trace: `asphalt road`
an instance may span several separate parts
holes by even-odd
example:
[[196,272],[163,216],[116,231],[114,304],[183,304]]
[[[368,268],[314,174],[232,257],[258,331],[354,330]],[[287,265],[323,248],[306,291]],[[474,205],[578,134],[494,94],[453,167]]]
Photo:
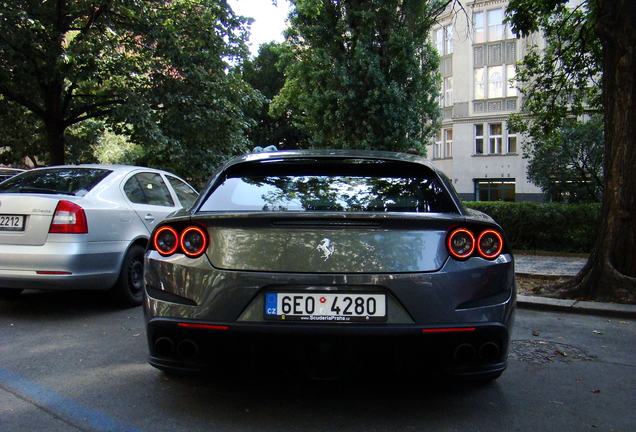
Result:
[[227,375],[220,379],[167,376],[146,363],[147,350],[141,308],[122,310],[106,305],[104,296],[85,292],[65,293],[41,293],[31,292],[12,302],[0,301],[0,432],[140,431],[144,432],[207,431],[414,431],[457,432],[606,431],[632,432],[636,430],[636,321],[569,314],[518,310],[509,368],[499,380],[486,385],[428,382],[422,381],[394,383],[377,378],[363,383],[298,383],[267,370],[249,380]]

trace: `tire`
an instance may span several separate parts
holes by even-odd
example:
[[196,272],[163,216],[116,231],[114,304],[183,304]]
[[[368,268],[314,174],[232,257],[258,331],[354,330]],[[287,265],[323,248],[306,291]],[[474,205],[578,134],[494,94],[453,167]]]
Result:
[[24,289],[10,288],[0,288],[0,299],[6,299],[4,300],[14,299],[18,297]]
[[143,272],[145,248],[139,245],[133,245],[127,252],[123,262],[118,281],[112,289],[112,295],[115,301],[121,305],[127,307],[136,307],[142,305],[143,295]]

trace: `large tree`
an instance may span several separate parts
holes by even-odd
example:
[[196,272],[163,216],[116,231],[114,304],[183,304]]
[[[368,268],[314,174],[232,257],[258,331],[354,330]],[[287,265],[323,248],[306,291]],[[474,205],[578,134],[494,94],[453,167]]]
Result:
[[294,6],[287,35],[287,42],[292,48],[292,57],[286,70],[287,79],[281,92],[275,99],[271,111],[276,115],[290,111],[295,113],[303,130],[309,135],[313,147],[403,150],[414,147],[424,151],[427,138],[436,130],[439,111],[437,100],[439,84],[438,57],[427,39],[435,19],[452,0],[290,0]]
[[[602,215],[596,243],[586,266],[570,283],[555,288],[553,294],[557,296],[577,296],[583,298],[610,301],[620,300],[636,303],[636,259],[633,248],[636,243],[636,177],[634,171],[636,163],[636,73],[636,3],[632,0],[586,0],[587,6],[592,13],[594,33],[600,39],[602,48],[603,96],[603,106],[605,129],[604,189],[602,207]],[[521,36],[539,30],[539,17],[551,15],[568,0],[511,0],[509,4],[513,27]]]
[[[70,142],[65,139],[68,128],[87,119],[105,118],[114,130],[152,147],[146,159],[147,163],[180,163],[205,171],[205,162],[217,154],[232,153],[245,142],[241,135],[245,126],[243,112],[246,104],[259,103],[256,95],[228,65],[247,56],[245,20],[235,15],[225,2],[210,0],[174,0],[168,1],[136,0],[5,0],[0,6],[0,107],[13,113],[27,112],[30,119],[37,119],[44,136],[47,162],[51,164],[64,163]],[[37,148],[33,153],[42,156]]]

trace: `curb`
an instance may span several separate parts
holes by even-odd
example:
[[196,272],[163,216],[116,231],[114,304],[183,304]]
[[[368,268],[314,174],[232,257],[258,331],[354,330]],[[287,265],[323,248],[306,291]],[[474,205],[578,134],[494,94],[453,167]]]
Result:
[[609,303],[601,303],[585,301],[556,299],[524,295],[517,295],[517,305],[519,308],[544,311],[552,311],[573,313],[589,315],[594,315],[621,318],[636,319],[636,305],[617,304]]

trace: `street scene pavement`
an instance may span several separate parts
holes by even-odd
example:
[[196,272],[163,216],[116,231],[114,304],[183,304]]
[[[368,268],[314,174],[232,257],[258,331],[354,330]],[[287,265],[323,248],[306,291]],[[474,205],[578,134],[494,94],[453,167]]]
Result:
[[[288,431],[449,431],[465,432],[550,431],[606,431],[629,432],[636,430],[636,320],[595,314],[574,313],[569,309],[547,310],[519,307],[509,355],[509,367],[500,379],[488,384],[394,380],[376,376],[358,382],[298,382],[267,370],[247,376],[187,377],[164,374],[148,365],[142,308],[122,310],[105,305],[103,295],[87,292],[50,293],[30,291],[12,302],[0,301],[0,432],[61,432]],[[518,258],[518,271],[531,265],[522,257]],[[550,263],[533,258],[535,270]]]

